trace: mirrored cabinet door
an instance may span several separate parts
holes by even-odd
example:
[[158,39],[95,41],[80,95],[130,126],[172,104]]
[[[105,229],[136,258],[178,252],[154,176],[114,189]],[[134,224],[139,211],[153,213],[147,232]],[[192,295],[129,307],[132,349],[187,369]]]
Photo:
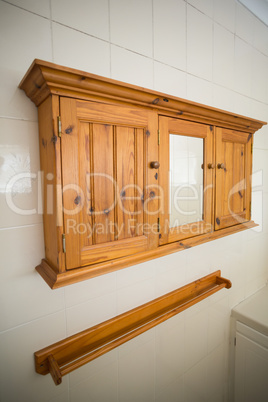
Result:
[[160,208],[161,212],[160,217],[160,244],[173,242],[204,233],[212,231],[212,193],[213,180],[215,175],[215,164],[213,158],[213,129],[209,126],[201,124],[185,121],[164,116],[159,117],[160,139],[160,162],[159,181],[163,195]]

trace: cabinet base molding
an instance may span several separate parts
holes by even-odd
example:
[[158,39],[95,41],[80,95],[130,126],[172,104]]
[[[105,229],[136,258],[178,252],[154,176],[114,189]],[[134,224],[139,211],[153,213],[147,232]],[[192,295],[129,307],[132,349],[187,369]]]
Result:
[[85,280],[101,275],[105,274],[143,262],[147,261],[189,248],[223,237],[248,229],[258,226],[253,220],[245,223],[240,224],[216,231],[202,235],[189,238],[182,241],[176,242],[161,246],[153,250],[135,254],[131,256],[119,258],[112,261],[108,261],[93,265],[84,266],[61,273],[57,273],[53,267],[44,258],[36,268],[37,271],[51,288],[54,289],[73,284]]

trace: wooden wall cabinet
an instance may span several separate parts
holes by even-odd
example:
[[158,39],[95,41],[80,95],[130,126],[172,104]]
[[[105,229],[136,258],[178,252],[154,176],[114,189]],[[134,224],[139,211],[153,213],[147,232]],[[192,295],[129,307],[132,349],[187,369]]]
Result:
[[[44,233],[45,233],[45,257],[36,269],[52,289],[99,275],[186,248],[254,226],[250,220],[251,209],[252,134],[266,123],[142,88],[35,59],[19,86],[38,108],[41,168],[44,174]],[[174,216],[170,204],[181,171],[184,175],[181,181],[198,187],[199,208],[196,203],[196,214],[188,211],[184,215],[177,211]],[[185,192],[184,196],[176,197],[189,206],[191,198],[190,190],[181,184],[180,191]],[[170,181],[171,172],[175,182]],[[180,221],[175,219],[178,212]]]

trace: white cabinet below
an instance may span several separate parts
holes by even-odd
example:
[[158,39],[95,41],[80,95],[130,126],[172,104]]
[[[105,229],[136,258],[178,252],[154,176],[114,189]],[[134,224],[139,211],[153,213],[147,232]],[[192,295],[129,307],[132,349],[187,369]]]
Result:
[[234,379],[233,390],[235,402],[268,402],[268,287],[265,287],[248,299],[241,303],[233,309],[232,316],[235,320],[235,344],[233,356],[234,362]]

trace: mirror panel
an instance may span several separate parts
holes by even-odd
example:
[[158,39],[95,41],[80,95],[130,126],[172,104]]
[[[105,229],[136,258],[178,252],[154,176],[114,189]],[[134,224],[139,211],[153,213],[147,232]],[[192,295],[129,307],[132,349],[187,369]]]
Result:
[[190,137],[182,135],[170,134],[169,136],[170,164],[169,168],[170,174],[170,192],[169,196],[170,202],[169,210],[170,222],[170,228],[201,221],[203,220],[203,169],[202,169],[204,150],[203,138]]

